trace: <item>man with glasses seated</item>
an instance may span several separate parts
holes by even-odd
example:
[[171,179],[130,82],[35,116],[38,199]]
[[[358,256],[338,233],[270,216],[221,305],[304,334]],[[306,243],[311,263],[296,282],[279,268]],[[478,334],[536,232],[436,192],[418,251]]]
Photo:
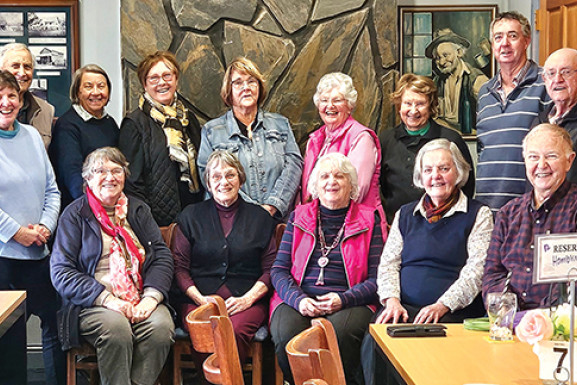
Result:
[[[550,123],[559,125],[569,132],[573,145],[573,150],[577,150],[577,50],[570,48],[562,48],[552,53],[547,59],[544,64],[543,77],[548,95],[552,99],[553,103],[534,120],[533,125],[544,123]],[[577,182],[577,167],[574,163],[567,175],[567,179],[572,182]]]

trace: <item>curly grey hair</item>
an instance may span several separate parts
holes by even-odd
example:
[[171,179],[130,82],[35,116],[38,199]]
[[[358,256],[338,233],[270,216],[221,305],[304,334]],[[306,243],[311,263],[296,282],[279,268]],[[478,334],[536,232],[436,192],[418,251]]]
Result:
[[315,93],[313,97],[313,101],[317,109],[319,105],[320,95],[325,92],[337,88],[339,92],[343,95],[351,111],[355,108],[357,100],[358,94],[353,84],[352,78],[348,75],[338,72],[330,73],[325,75],[320,79]]
[[355,200],[359,197],[358,177],[356,169],[350,161],[348,157],[340,153],[329,153],[318,159],[315,166],[312,171],[308,181],[307,187],[313,199],[317,199],[319,195],[318,193],[317,186],[321,171],[322,168],[324,170],[328,165],[332,170],[334,168],[344,174],[351,185],[351,199]]

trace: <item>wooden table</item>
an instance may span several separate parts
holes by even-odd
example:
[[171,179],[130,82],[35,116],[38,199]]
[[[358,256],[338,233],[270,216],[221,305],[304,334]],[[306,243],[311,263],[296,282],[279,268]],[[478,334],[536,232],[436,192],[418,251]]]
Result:
[[540,385],[538,357],[531,351],[531,346],[516,339],[512,342],[494,342],[486,340],[487,332],[465,330],[462,324],[447,324],[447,337],[434,337],[390,338],[386,332],[387,325],[379,324],[370,324],[370,333],[403,379],[409,385],[449,385],[480,384],[517,385]]
[[0,291],[0,384],[26,384],[26,322],[25,307],[26,291]]

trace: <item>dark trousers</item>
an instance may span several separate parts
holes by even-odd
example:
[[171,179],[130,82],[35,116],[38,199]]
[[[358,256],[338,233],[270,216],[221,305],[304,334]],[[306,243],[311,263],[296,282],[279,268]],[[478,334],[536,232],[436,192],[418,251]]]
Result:
[[53,287],[50,278],[50,266],[49,257],[37,261],[17,260],[0,257],[0,290],[26,290],[27,294],[26,300],[27,318],[32,314],[36,315],[41,319],[43,356],[45,369],[46,385],[66,384],[66,365],[65,354],[62,350],[58,338],[56,313],[59,305],[56,291]]
[[[362,379],[360,375],[359,366],[361,342],[368,328],[368,325],[374,313],[366,306],[360,306],[343,309],[333,314],[325,316],[332,324],[336,333],[347,384],[362,384]],[[295,336],[311,326],[311,318],[302,316],[298,311],[283,303],[275,309],[271,319],[271,333],[280,367],[286,380],[294,383],[287,355],[285,349],[286,344]]]

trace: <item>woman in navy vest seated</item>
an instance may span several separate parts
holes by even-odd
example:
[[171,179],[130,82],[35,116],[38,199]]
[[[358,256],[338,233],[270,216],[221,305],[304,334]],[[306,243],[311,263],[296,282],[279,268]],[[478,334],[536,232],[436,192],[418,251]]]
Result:
[[385,308],[375,322],[379,323],[413,322],[417,323],[462,322],[464,318],[482,316],[484,311],[480,295],[482,274],[493,225],[493,220],[489,208],[472,199],[466,197],[460,188],[466,183],[471,167],[464,159],[456,144],[446,139],[436,139],[425,144],[417,155],[413,177],[414,186],[425,189],[425,193],[420,200],[404,205],[396,214],[380,262],[377,282],[380,301]]
[[279,364],[286,380],[292,381],[292,375],[285,349],[287,342],[296,335],[310,326],[312,318],[325,317],[332,323],[337,336],[347,384],[360,384],[359,357],[361,341],[376,310],[377,299],[376,290],[376,277],[378,262],[383,246],[381,222],[376,208],[355,203],[359,193],[357,174],[355,167],[345,155],[335,152],[323,156],[317,161],[308,181],[308,187],[313,199],[310,203],[298,206],[290,217],[271,274],[273,284],[276,290],[271,301],[271,332]]
[[[271,289],[270,276],[270,269],[276,255],[276,243],[273,235],[275,227],[275,221],[262,206],[246,202],[239,194],[239,190],[247,178],[243,167],[236,156],[224,150],[216,150],[208,158],[204,178],[212,198],[206,201],[188,206],[178,217],[174,241],[175,274],[177,284],[181,291],[186,294],[186,302],[180,306],[180,315],[183,320],[190,311],[207,302],[205,295],[217,294],[225,299],[226,307],[234,328],[241,362],[245,362],[250,350],[250,343],[256,332],[267,320],[268,301],[267,294]],[[202,366],[203,357],[197,353],[195,360]]]

